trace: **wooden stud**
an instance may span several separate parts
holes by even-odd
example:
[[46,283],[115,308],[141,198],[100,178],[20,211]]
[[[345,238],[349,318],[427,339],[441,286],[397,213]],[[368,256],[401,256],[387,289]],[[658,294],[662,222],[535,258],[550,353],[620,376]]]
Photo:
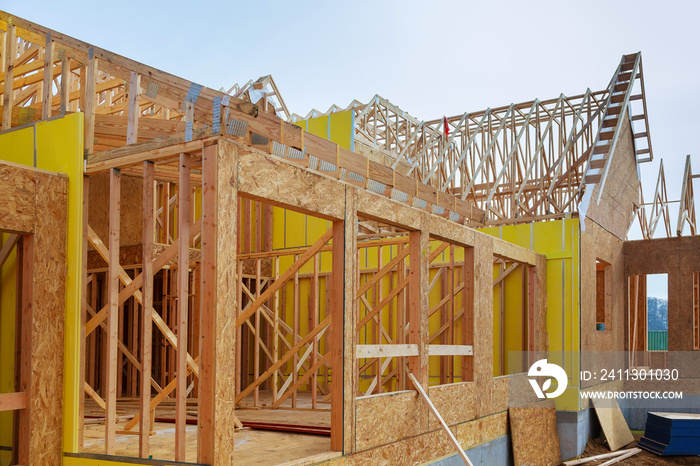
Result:
[[51,33],[47,34],[44,52],[44,67],[43,74],[42,97],[42,119],[48,119],[51,115],[52,96],[53,82],[53,60],[55,44],[51,39]]
[[4,81],[5,83],[3,97],[3,112],[2,129],[6,130],[11,127],[12,119],[12,111],[14,104],[14,93],[13,86],[8,84],[13,82],[14,76],[13,68],[17,53],[16,48],[17,44],[16,35],[16,27],[14,24],[8,25],[5,35],[5,56]]
[[93,56],[88,61],[85,71],[85,105],[84,109],[85,113],[85,142],[84,146],[86,155],[93,152],[95,133],[95,115],[97,107],[96,78],[97,80],[98,59]]
[[187,379],[185,375],[187,371],[187,353],[189,282],[189,243],[191,208],[190,172],[191,166],[191,155],[182,153],[180,157],[180,179],[178,189],[178,258],[177,281],[178,295],[177,332],[178,338],[177,361],[176,373],[178,377],[176,407],[175,460],[185,462],[186,458],[186,415]]
[[144,165],[142,218],[142,273],[144,278],[142,284],[142,294],[143,298],[141,310],[141,340],[140,344],[141,360],[140,414],[141,418],[139,428],[139,457],[144,458],[149,458],[150,419],[151,387],[150,378],[152,363],[152,323],[151,310],[153,306],[154,285],[153,266],[154,214],[154,163],[147,161]]
[[140,108],[139,110],[140,87],[140,75],[131,70],[128,94],[128,116],[127,125],[126,144],[135,144],[138,140],[138,131]]
[[329,349],[331,370],[331,451],[343,451],[343,422],[344,392],[343,388],[344,372],[343,342],[344,324],[344,291],[345,271],[344,267],[345,259],[345,223],[341,221],[334,221],[331,229],[333,237],[332,250],[332,266],[330,292],[331,292],[329,314],[331,320],[328,338],[330,345]]
[[119,277],[120,219],[120,183],[121,177],[119,169],[110,169],[109,230],[109,259],[108,282],[108,301],[109,305],[108,318],[108,330],[106,358],[105,364],[107,368],[106,383],[106,401],[107,409],[105,415],[105,453],[114,456],[116,447],[115,442],[116,420],[117,378],[117,345],[119,325],[119,306],[118,297],[120,284]]

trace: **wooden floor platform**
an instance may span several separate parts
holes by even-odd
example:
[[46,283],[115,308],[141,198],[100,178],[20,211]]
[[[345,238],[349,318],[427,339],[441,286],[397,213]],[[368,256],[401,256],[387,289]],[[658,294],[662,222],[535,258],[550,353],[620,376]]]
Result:
[[[251,465],[304,464],[303,458],[336,455],[330,452],[330,403],[318,404],[321,409],[311,410],[310,398],[300,395],[297,400],[297,408],[293,409],[289,406],[278,409],[245,408],[246,403],[235,412],[244,425],[253,425],[257,428],[236,429],[234,436],[236,461]],[[174,461],[175,424],[168,421],[174,418],[174,400],[165,400],[156,408],[154,428],[150,440],[150,454],[154,460]],[[118,418],[115,455],[138,458],[138,426],[129,435],[123,432],[124,425],[139,411],[138,399],[120,399],[117,406]],[[82,452],[101,454],[105,452],[104,439],[105,434],[104,411],[91,400],[86,400],[85,411],[84,444]],[[188,400],[187,413],[188,425],[186,431],[186,462],[196,462],[197,452],[197,400]],[[270,393],[260,392],[261,401],[271,397]]]

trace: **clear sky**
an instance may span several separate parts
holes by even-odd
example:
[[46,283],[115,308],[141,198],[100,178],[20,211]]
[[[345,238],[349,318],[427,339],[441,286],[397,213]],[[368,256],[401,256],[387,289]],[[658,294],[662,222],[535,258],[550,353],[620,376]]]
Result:
[[[305,115],[312,107],[324,111],[334,103],[346,107],[354,98],[366,103],[377,93],[419,119],[431,119],[518,102],[577,94],[606,87],[623,54],[642,51],[650,129],[656,161],[640,166],[648,203],[654,191],[659,157],[664,159],[670,200],[679,198],[685,155],[691,153],[695,172],[700,174],[700,148],[694,135],[700,126],[700,52],[699,1],[482,1],[409,1],[295,2],[269,1],[223,2],[201,1],[135,2],[62,1],[0,0],[0,9],[195,82],[217,89],[272,73],[291,112]],[[695,180],[695,191],[700,193],[700,184]],[[671,213],[674,231],[677,216]]]
[[668,274],[652,274],[647,276],[647,297],[655,297],[663,299],[668,299]]

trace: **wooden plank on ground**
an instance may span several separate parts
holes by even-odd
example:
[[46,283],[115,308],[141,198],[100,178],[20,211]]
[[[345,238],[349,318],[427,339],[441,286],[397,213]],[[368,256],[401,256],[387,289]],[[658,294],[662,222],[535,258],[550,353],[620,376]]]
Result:
[[593,405],[599,420],[606,439],[611,450],[614,451],[634,441],[634,438],[616,400],[614,399],[591,399]]
[[521,407],[509,407],[509,417],[514,463],[517,466],[536,464],[541,465],[561,465],[561,456],[556,411],[553,400],[550,400]]

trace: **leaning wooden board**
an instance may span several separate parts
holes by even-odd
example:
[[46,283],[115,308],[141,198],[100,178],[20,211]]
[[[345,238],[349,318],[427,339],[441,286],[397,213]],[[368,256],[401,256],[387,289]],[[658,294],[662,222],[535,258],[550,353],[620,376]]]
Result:
[[634,438],[616,400],[614,399],[596,399],[592,399],[594,408],[600,422],[602,429],[611,451],[615,451],[628,444],[634,441]]
[[509,408],[509,415],[512,444],[515,466],[548,465],[561,465],[561,457],[556,412],[553,401],[545,401],[539,403],[518,407]]

